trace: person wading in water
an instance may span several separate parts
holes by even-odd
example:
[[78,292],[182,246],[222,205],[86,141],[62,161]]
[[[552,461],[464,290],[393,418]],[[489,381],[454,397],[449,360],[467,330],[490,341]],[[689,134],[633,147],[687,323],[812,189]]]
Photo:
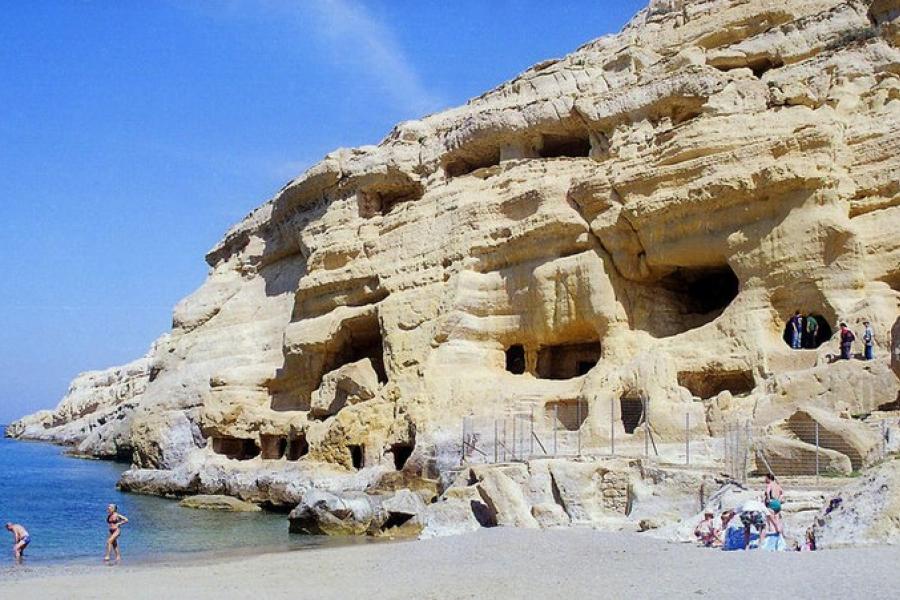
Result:
[[121,532],[121,527],[129,522],[127,518],[119,513],[117,505],[111,503],[107,509],[107,521],[109,533],[104,561],[109,561],[111,557],[111,553],[114,551],[117,562],[121,560],[121,555],[118,542]]
[[29,533],[22,525],[14,523],[6,523],[6,529],[12,533],[14,537],[13,548],[13,553],[17,562],[24,556],[24,552],[26,548],[30,543],[31,539]]

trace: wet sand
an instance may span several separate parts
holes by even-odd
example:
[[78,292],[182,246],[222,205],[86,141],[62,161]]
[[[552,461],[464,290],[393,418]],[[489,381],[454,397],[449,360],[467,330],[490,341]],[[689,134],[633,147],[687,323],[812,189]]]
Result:
[[900,547],[870,547],[806,553],[724,552],[665,542],[636,534],[595,532],[590,530],[521,530],[497,528],[468,535],[424,541],[346,546],[221,560],[181,563],[173,561],[141,566],[70,566],[55,574],[26,569],[5,573],[0,582],[0,598],[190,598],[203,599],[244,598],[304,598],[451,599],[474,598],[685,598],[712,597],[717,599],[754,597],[870,599],[895,598],[900,594]]

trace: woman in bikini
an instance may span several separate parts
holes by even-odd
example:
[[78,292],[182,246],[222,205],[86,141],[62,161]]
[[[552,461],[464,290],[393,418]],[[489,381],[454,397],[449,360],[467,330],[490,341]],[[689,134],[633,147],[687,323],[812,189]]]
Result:
[[118,507],[114,504],[110,504],[107,509],[107,521],[109,533],[104,561],[109,561],[114,550],[117,563],[121,559],[121,555],[118,542],[121,532],[121,527],[129,522],[125,516],[118,513]]

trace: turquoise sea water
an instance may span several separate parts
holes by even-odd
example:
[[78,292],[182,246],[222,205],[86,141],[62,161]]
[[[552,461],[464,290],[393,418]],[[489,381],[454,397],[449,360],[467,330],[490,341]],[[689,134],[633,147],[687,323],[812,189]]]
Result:
[[12,535],[2,527],[8,521],[21,523],[30,531],[32,542],[26,553],[26,566],[37,566],[73,562],[102,561],[106,536],[105,510],[108,503],[116,503],[131,522],[122,529],[121,546],[124,561],[136,562],[173,557],[180,553],[192,553],[196,555],[239,554],[302,549],[336,543],[328,538],[289,535],[287,516],[269,513],[225,513],[181,508],[175,501],[119,492],[114,485],[125,466],[111,462],[76,459],[64,455],[64,449],[46,444],[13,441],[0,437],[0,570],[13,565]]

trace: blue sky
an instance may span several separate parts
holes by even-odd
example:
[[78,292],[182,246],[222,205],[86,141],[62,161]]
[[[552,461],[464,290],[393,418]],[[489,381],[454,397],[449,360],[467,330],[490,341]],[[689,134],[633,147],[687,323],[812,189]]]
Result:
[[2,0],[0,26],[0,233],[4,272],[0,280],[0,423],[58,402],[72,377],[82,371],[124,363],[144,353],[154,339],[170,327],[172,306],[200,284],[207,273],[203,256],[228,227],[333,148],[378,142],[396,122],[460,104],[546,58],[561,56],[589,40],[618,29],[644,5],[644,1],[383,1],[355,2],[351,0],[184,2],[23,2]]

